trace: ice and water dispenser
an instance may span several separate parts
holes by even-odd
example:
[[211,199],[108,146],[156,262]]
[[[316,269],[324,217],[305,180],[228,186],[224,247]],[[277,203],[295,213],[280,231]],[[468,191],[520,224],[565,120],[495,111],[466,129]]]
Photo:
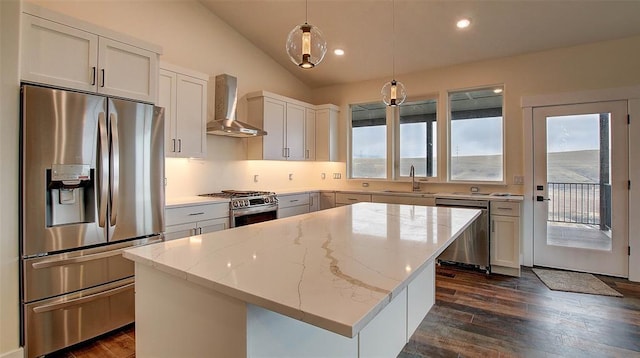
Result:
[[95,222],[95,195],[94,170],[89,165],[79,164],[66,165],[58,164],[54,164],[47,172],[46,214],[47,227],[91,222]]

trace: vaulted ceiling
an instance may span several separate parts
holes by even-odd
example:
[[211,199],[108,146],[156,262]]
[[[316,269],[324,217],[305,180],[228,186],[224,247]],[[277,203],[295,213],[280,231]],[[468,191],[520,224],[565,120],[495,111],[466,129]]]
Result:
[[[390,0],[308,0],[308,22],[321,30],[327,40],[329,49],[322,63],[310,70],[303,70],[290,61],[284,48],[288,33],[295,26],[305,22],[305,0],[200,0],[202,4],[310,87],[317,87],[391,77],[392,71],[392,9],[395,5],[395,65],[396,78],[401,81],[403,74],[457,64],[626,37],[640,34],[640,0],[621,1],[609,0],[590,1],[540,0],[536,1],[518,0],[489,1],[485,0],[464,1],[444,0],[395,0],[395,4]],[[456,29],[455,22],[464,16],[472,20],[471,26],[464,30]],[[340,57],[333,54],[335,48],[345,49],[346,54]]]

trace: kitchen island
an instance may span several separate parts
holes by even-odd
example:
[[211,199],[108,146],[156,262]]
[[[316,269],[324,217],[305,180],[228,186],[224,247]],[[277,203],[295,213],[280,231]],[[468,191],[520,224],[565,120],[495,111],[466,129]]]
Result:
[[136,355],[140,357],[373,357],[396,357],[435,301],[435,258],[480,214],[480,210],[390,204],[361,203],[138,248],[125,251],[124,256],[136,262]]

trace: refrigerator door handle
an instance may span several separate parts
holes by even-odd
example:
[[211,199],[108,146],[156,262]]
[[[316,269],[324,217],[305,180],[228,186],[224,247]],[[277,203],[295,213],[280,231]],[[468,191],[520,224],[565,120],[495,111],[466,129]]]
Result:
[[83,297],[57,303],[47,304],[40,306],[34,307],[33,310],[36,313],[41,313],[65,308],[71,306],[77,305],[90,302],[99,299],[115,295],[124,291],[131,289],[135,284],[131,283],[126,285],[105,291],[93,294]]
[[108,136],[105,112],[100,112],[98,119],[98,129],[100,153],[99,160],[99,207],[98,224],[101,228],[106,226],[108,191],[108,178],[107,176],[109,168],[109,164],[108,159],[109,159]]
[[110,180],[111,186],[110,201],[111,205],[110,216],[110,223],[112,226],[116,225],[117,219],[119,200],[119,165],[120,161],[119,154],[119,143],[118,134],[117,117],[115,113],[110,113],[111,137],[111,156],[110,160],[111,170],[111,176]]

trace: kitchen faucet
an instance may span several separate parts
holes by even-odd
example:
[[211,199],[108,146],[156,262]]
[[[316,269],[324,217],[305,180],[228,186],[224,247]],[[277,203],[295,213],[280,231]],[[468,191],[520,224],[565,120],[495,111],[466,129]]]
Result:
[[415,169],[414,165],[411,165],[410,170],[409,176],[411,177],[412,181],[412,191],[415,192],[420,190],[420,186],[419,182],[416,182],[415,179]]

